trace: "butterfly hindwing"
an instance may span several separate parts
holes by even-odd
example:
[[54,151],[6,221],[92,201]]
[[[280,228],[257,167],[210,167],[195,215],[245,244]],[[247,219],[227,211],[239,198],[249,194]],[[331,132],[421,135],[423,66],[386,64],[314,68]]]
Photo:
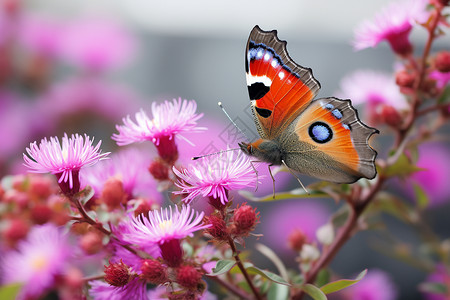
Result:
[[275,30],[271,31],[263,31],[256,25],[250,34],[246,50],[246,70],[247,84],[256,126],[261,137],[265,139],[273,139],[279,135],[310,103],[317,93],[320,88],[319,82],[313,77],[311,69],[305,68],[295,63],[290,57],[286,49],[286,42],[278,39]]
[[334,98],[324,98],[315,100],[294,120],[278,139],[282,149],[285,153],[286,164],[291,168],[300,172],[325,180],[342,183],[351,183],[362,177],[371,179],[375,177],[376,171],[374,163],[377,152],[369,146],[368,141],[371,135],[379,131],[367,126],[360,121],[356,111],[352,106],[350,100],[342,100]]

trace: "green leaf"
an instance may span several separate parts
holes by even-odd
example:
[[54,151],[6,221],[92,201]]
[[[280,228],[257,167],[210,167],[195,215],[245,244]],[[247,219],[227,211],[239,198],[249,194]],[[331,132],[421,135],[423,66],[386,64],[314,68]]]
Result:
[[315,281],[315,284],[318,286],[323,286],[328,283],[329,283],[330,279],[330,273],[328,269],[325,268],[320,270]]
[[320,288],[321,289],[323,293],[328,294],[339,291],[360,281],[367,273],[367,269],[365,269],[354,279],[343,279],[328,283]]
[[283,285],[273,282],[272,282],[267,295],[267,299],[270,300],[281,300],[288,299],[289,295],[289,288],[287,285]]
[[245,267],[249,274],[258,274],[271,281],[281,284],[288,285],[288,286],[291,285],[280,276],[269,271],[260,269],[254,266]]
[[86,187],[75,195],[75,196],[79,198],[79,199],[82,204],[86,204],[94,195],[95,193],[94,189],[90,186],[86,186]]
[[255,202],[270,202],[284,200],[288,199],[309,198],[319,198],[328,197],[328,194],[322,191],[314,190],[308,190],[309,194],[305,192],[305,190],[301,188],[296,189],[287,192],[275,193],[275,199],[272,194],[261,197],[254,196],[252,192],[246,191],[239,191],[240,195],[248,200]]
[[281,259],[279,258],[273,250],[266,246],[260,243],[255,244],[255,248],[269,259],[270,259],[275,266],[276,266],[278,271],[282,277],[287,281],[289,277],[287,273],[287,270]]
[[403,178],[407,177],[418,171],[424,170],[414,165],[410,160],[405,154],[400,154],[396,161],[392,164],[386,167],[385,169],[381,170],[384,176],[388,177],[392,177],[397,176]]
[[422,209],[426,209],[428,206],[430,201],[428,196],[421,186],[415,183],[414,182],[413,187],[415,194],[418,208]]
[[303,291],[315,300],[327,300],[327,298],[325,294],[317,287],[311,284],[305,284],[302,288]]
[[17,298],[17,296],[19,293],[22,286],[22,284],[18,283],[14,283],[12,284],[11,284],[3,286],[0,287],[0,299],[7,300],[13,300]]
[[217,276],[225,273],[229,271],[236,263],[234,260],[219,260],[218,262],[217,260],[216,266],[212,269],[212,273],[206,275],[211,276]]

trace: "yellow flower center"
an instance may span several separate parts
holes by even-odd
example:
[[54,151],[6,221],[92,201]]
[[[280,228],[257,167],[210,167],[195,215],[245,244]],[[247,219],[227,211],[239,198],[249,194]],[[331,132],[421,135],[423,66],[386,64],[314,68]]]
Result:
[[45,256],[43,255],[41,255],[36,257],[32,260],[31,265],[34,270],[41,270],[45,267],[47,266],[48,262]]
[[164,221],[158,224],[160,229],[161,229],[161,231],[167,232],[170,228],[172,225],[172,220],[164,220]]

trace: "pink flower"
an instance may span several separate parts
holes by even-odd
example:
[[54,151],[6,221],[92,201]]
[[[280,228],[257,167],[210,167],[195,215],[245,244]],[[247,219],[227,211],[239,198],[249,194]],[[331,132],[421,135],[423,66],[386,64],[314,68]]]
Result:
[[173,167],[174,174],[179,177],[179,181],[175,184],[182,190],[174,192],[176,194],[188,194],[183,200],[186,204],[198,197],[208,197],[220,200],[221,205],[225,205],[228,201],[228,192],[231,190],[237,190],[248,187],[254,186],[256,182],[256,174],[250,163],[249,158],[239,150],[237,156],[232,150],[227,152],[207,157],[202,158],[195,164],[190,165],[187,169],[180,171]]
[[115,125],[120,134],[115,134],[111,137],[116,141],[119,146],[127,145],[132,143],[146,141],[152,141],[156,146],[161,158],[168,162],[173,163],[178,157],[178,151],[174,139],[175,136],[183,138],[181,134],[185,132],[201,132],[207,129],[197,126],[197,120],[201,118],[204,114],[197,114],[196,111],[197,106],[194,100],[189,101],[175,98],[172,102],[166,101],[162,104],[152,103],[152,111],[153,119],[149,118],[143,109],[135,115],[136,119],[136,123],[131,120],[130,115],[123,119],[124,125]]
[[38,298],[47,290],[53,287],[56,276],[65,274],[68,259],[73,253],[73,247],[69,244],[67,235],[63,233],[63,230],[50,223],[33,227],[29,233],[27,238],[19,243],[17,250],[7,252],[2,258],[2,271],[4,283],[20,283],[24,284],[20,293],[21,299]]
[[304,200],[300,201],[280,202],[276,205],[266,212],[262,211],[260,229],[264,234],[261,242],[269,246],[276,251],[288,255],[293,253],[289,246],[288,239],[291,233],[296,230],[300,230],[306,237],[306,242],[311,242],[316,240],[316,230],[327,222],[330,214],[327,208],[316,200],[313,201]]
[[425,22],[428,17],[426,10],[427,0],[413,0],[411,1],[406,1],[391,3],[379,13],[375,17],[374,21],[364,21],[355,31],[355,38],[353,45],[355,50],[360,50],[370,47],[374,47],[384,40],[388,41],[394,52],[400,55],[406,55],[412,52],[412,46],[409,41],[409,34],[416,22],[420,23]]
[[169,208],[161,209],[161,211],[149,211],[148,217],[142,214],[137,217],[132,219],[127,225],[129,232],[124,234],[124,239],[131,243],[137,244],[141,246],[151,244],[158,244],[160,248],[162,257],[171,266],[176,266],[181,263],[183,254],[180,243],[180,240],[188,236],[192,236],[195,231],[206,228],[210,226],[201,224],[204,214],[196,212],[188,206],[183,206],[180,211],[176,206],[173,211],[171,205]]
[[450,165],[450,151],[443,145],[433,143],[435,144],[422,144],[419,148],[420,157],[417,163],[417,167],[424,169],[413,174],[408,182],[407,187],[412,191],[412,181],[422,187],[428,196],[430,201],[430,205],[433,206],[440,205],[448,202],[450,195],[450,187],[448,183],[448,178],[450,178],[450,170],[447,165]]
[[138,277],[131,280],[126,286],[122,287],[117,287],[110,285],[104,281],[96,280],[89,283],[91,287],[89,291],[90,294],[94,300],[111,300],[134,299],[144,300],[149,299],[147,295],[146,285],[145,281],[141,280]]
[[64,36],[61,53],[64,58],[70,63],[80,67],[95,71],[103,71],[123,65],[133,56],[136,42],[133,36],[119,23],[111,20],[87,19],[80,19],[68,24]]
[[430,73],[429,77],[435,80],[436,80],[436,86],[440,89],[445,88],[443,87],[447,86],[450,81],[450,72],[440,72],[436,70]]
[[51,173],[56,175],[63,192],[69,192],[74,193],[78,192],[80,187],[79,176],[79,170],[83,167],[91,166],[100,160],[105,159],[110,153],[101,153],[100,147],[101,141],[98,142],[96,146],[93,146],[94,139],[90,140],[89,136],[83,137],[77,134],[71,136],[71,139],[65,133],[61,144],[57,137],[51,137],[49,141],[47,138],[42,139],[39,145],[35,142],[31,143],[29,148],[25,148],[29,156],[23,154],[25,165],[30,169],[30,172],[39,173]]
[[379,270],[369,270],[365,277],[359,282],[353,285],[346,289],[341,293],[346,294],[344,298],[348,300],[393,300],[397,299],[397,291],[395,286],[392,280],[386,272]]
[[161,194],[156,191],[156,183],[149,173],[148,168],[151,160],[147,153],[136,149],[130,148],[121,151],[110,156],[111,159],[103,161],[90,168],[83,169],[80,175],[82,186],[87,185],[93,187],[97,195],[100,195],[105,183],[109,178],[116,178],[121,181],[125,192],[130,199],[139,196],[150,198],[157,203],[161,203],[163,199]]
[[348,75],[341,80],[340,89],[337,93],[338,96],[346,99],[351,99],[353,104],[357,105],[362,104],[366,105],[365,111],[369,120],[369,123],[374,124],[378,123],[384,118],[383,111],[386,106],[391,107],[397,111],[408,109],[408,104],[404,97],[400,92],[399,87],[395,84],[395,80],[390,74],[386,73],[369,70],[359,70]]
[[24,15],[20,24],[19,22],[18,35],[19,40],[26,50],[32,51],[39,55],[54,58],[59,56],[61,48],[61,40],[63,36],[65,24],[52,18],[36,15]]

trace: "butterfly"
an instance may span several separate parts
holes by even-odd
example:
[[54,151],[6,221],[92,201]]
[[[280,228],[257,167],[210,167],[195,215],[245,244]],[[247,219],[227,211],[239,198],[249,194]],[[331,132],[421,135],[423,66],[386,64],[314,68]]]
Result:
[[246,78],[254,121],[258,132],[261,138],[251,143],[240,142],[239,146],[245,153],[269,164],[269,171],[271,165],[284,165],[290,169],[319,179],[337,183],[352,183],[361,178],[373,179],[377,174],[375,165],[376,151],[368,145],[370,137],[379,131],[366,125],[360,121],[357,111],[352,105],[350,100],[342,100],[333,97],[314,99],[320,88],[320,83],[313,77],[312,70],[298,65],[289,55],[286,48],[286,42],[279,39],[276,31],[263,31],[256,25],[251,32],[247,43],[245,60]]

